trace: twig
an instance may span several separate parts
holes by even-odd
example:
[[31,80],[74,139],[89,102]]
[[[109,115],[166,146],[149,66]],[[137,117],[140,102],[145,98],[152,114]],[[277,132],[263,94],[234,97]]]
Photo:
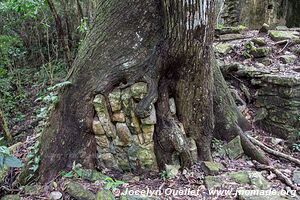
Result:
[[280,52],[284,51],[285,48],[288,47],[288,46],[290,43],[288,40],[286,44],[278,53],[282,53]]
[[255,163],[257,168],[260,169],[264,170],[268,170],[274,173],[278,178],[280,180],[284,183],[290,187],[294,190],[296,190],[299,194],[300,190],[300,187],[297,186],[293,184],[293,182],[281,172],[277,169],[272,166],[268,166],[263,164],[261,164],[255,161],[253,162]]
[[254,138],[248,134],[247,135],[247,136],[252,143],[258,146],[266,152],[275,156],[280,157],[278,158],[283,158],[296,164],[299,166],[300,166],[300,160],[297,159],[293,157],[288,155],[281,152],[276,151],[268,147]]

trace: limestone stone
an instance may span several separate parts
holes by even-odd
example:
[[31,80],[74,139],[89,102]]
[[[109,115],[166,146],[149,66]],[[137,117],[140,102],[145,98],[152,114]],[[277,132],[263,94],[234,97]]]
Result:
[[115,89],[117,90],[112,91],[108,96],[112,111],[114,112],[122,110],[121,109],[121,91],[119,89]]
[[224,146],[225,150],[227,154],[230,159],[236,159],[241,157],[244,153],[241,143],[240,136],[235,137],[234,139]]
[[108,110],[106,104],[105,97],[102,95],[97,95],[94,100],[94,106],[98,116],[100,122],[105,132],[108,137],[115,138],[116,136],[116,131],[114,126],[111,121]]
[[156,111],[154,105],[151,105],[151,109],[150,114],[148,117],[141,119],[142,124],[152,125],[156,124],[157,119],[156,116]]
[[72,181],[67,184],[66,191],[70,196],[76,199],[81,200],[79,199],[90,200],[94,200],[96,199],[96,195],[90,191],[85,188],[80,184]]
[[226,173],[226,177],[227,175],[230,179],[231,180],[239,184],[249,184],[251,183],[250,180],[248,173],[249,172],[243,171],[237,171],[239,172],[234,172]]
[[136,134],[140,134],[142,133],[140,120],[138,118],[135,114],[133,110],[131,110],[130,113],[130,125],[133,129],[134,131],[131,133]]
[[94,138],[96,138],[96,142],[99,147],[104,148],[109,148],[109,141],[106,135],[98,135]]
[[253,38],[252,41],[253,43],[259,46],[263,46],[267,44],[266,43],[264,39],[265,38]]
[[131,86],[131,96],[136,100],[141,100],[147,93],[147,84],[143,82],[139,82],[134,84]]
[[224,35],[220,35],[220,37],[219,37],[221,41],[225,41],[236,40],[245,38],[246,37],[241,34],[226,34]]
[[171,178],[175,178],[178,173],[179,173],[180,165],[166,165],[168,164],[165,165],[166,171],[168,173],[168,177]]
[[52,191],[50,194],[50,200],[58,200],[62,198],[62,193],[58,191]]
[[175,99],[174,98],[170,98],[169,101],[169,105],[171,114],[174,115],[176,114],[176,110]]
[[206,176],[204,179],[205,186],[206,186],[208,190],[214,189],[215,188],[220,187],[222,186],[222,182],[223,182],[221,178],[218,176]]
[[261,28],[260,27],[259,33],[268,33],[268,32],[270,28],[270,26],[268,24],[264,23]]
[[127,146],[130,142],[130,140],[131,134],[129,129],[125,123],[117,123],[116,125],[116,129],[118,138],[120,141],[119,145],[122,146]]
[[153,142],[153,139],[154,127],[155,129],[154,125],[142,125],[143,136],[144,138],[144,142],[147,143]]
[[255,185],[257,188],[262,189],[269,189],[270,187],[270,183],[264,178],[260,172],[259,172],[253,171],[255,172],[248,172],[248,174],[250,181],[251,185]]
[[219,173],[224,167],[222,164],[213,162],[206,161],[202,162],[202,165],[201,165],[204,172],[210,175],[214,175]]
[[93,126],[93,131],[95,135],[105,135],[105,132],[99,120],[98,119],[94,119],[93,121],[93,125],[92,128]]
[[215,52],[221,54],[225,55],[229,53],[232,49],[232,45],[228,43],[221,43],[219,44],[218,44],[215,46],[214,47]]
[[250,50],[250,54],[253,55],[254,58],[258,58],[265,57],[270,54],[271,51],[270,48],[266,47],[259,47],[257,48],[255,47]]
[[116,112],[118,113],[114,113],[112,116],[112,121],[115,122],[125,122],[126,121],[125,114],[122,112]]
[[115,198],[111,191],[109,190],[102,190],[97,193],[97,197],[96,200],[115,200]]
[[151,169],[156,166],[156,163],[155,156],[153,151],[154,150],[148,147],[147,149],[145,146],[137,145],[132,145],[128,150],[128,155],[133,167],[138,168],[147,169]]
[[103,153],[99,155],[100,157],[100,159],[104,164],[107,168],[116,168],[117,166],[116,162],[114,158],[113,154],[109,153]]
[[269,31],[269,36],[270,36],[272,40],[276,41],[289,40],[295,41],[299,40],[299,36],[297,36],[298,33],[294,31],[282,31],[273,30]]

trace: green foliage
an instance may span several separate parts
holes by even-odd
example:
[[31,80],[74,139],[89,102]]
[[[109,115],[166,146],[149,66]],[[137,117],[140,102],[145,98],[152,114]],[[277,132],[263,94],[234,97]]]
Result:
[[166,180],[171,178],[173,176],[171,175],[169,170],[165,170],[161,172],[160,171],[160,175],[161,179],[165,181]]
[[14,167],[19,168],[23,166],[22,161],[15,157],[11,155],[10,150],[5,146],[0,146],[0,169],[4,168],[5,166],[10,167]]
[[108,176],[105,180],[105,184],[104,189],[109,190],[114,190],[121,185],[125,184],[125,182],[118,180],[114,180],[113,178],[109,177]]
[[6,1],[0,2],[0,12],[12,12],[17,13],[21,16],[26,18],[30,17],[31,18],[35,18],[37,17],[39,12],[45,5],[45,4],[44,0],[4,0]]
[[293,146],[293,150],[299,152],[300,152],[300,143],[294,143]]

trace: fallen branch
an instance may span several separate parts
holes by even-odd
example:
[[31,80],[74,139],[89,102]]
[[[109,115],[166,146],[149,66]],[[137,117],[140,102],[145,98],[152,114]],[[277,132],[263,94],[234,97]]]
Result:
[[292,188],[292,189],[297,191],[299,194],[300,190],[300,187],[297,186],[293,184],[293,182],[281,172],[277,169],[272,166],[268,166],[263,164],[257,163],[259,162],[254,161],[255,165],[256,163],[256,168],[263,170],[267,170],[273,172],[278,178],[280,180],[288,186]]
[[281,152],[276,151],[270,148],[265,145],[248,134],[246,134],[250,141],[254,144],[258,146],[266,152],[275,156],[280,157],[278,158],[283,158],[296,164],[299,166],[300,166],[300,160],[297,159],[289,155],[285,154]]

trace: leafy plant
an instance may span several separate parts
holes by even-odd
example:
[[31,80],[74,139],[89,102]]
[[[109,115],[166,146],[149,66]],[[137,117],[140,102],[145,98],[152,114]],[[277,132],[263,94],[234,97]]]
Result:
[[114,190],[119,186],[124,184],[125,182],[118,180],[114,180],[113,178],[109,177],[108,176],[105,180],[105,184],[104,188],[107,190]]
[[23,166],[22,161],[15,157],[11,155],[10,150],[5,146],[0,146],[0,169],[4,168],[5,166],[10,167],[14,167],[19,168]]
[[293,150],[296,151],[300,152],[300,143],[294,143],[293,146]]
[[167,171],[169,170],[165,170],[161,172],[160,173],[161,180],[162,178],[164,181],[171,178],[171,176],[169,172]]

